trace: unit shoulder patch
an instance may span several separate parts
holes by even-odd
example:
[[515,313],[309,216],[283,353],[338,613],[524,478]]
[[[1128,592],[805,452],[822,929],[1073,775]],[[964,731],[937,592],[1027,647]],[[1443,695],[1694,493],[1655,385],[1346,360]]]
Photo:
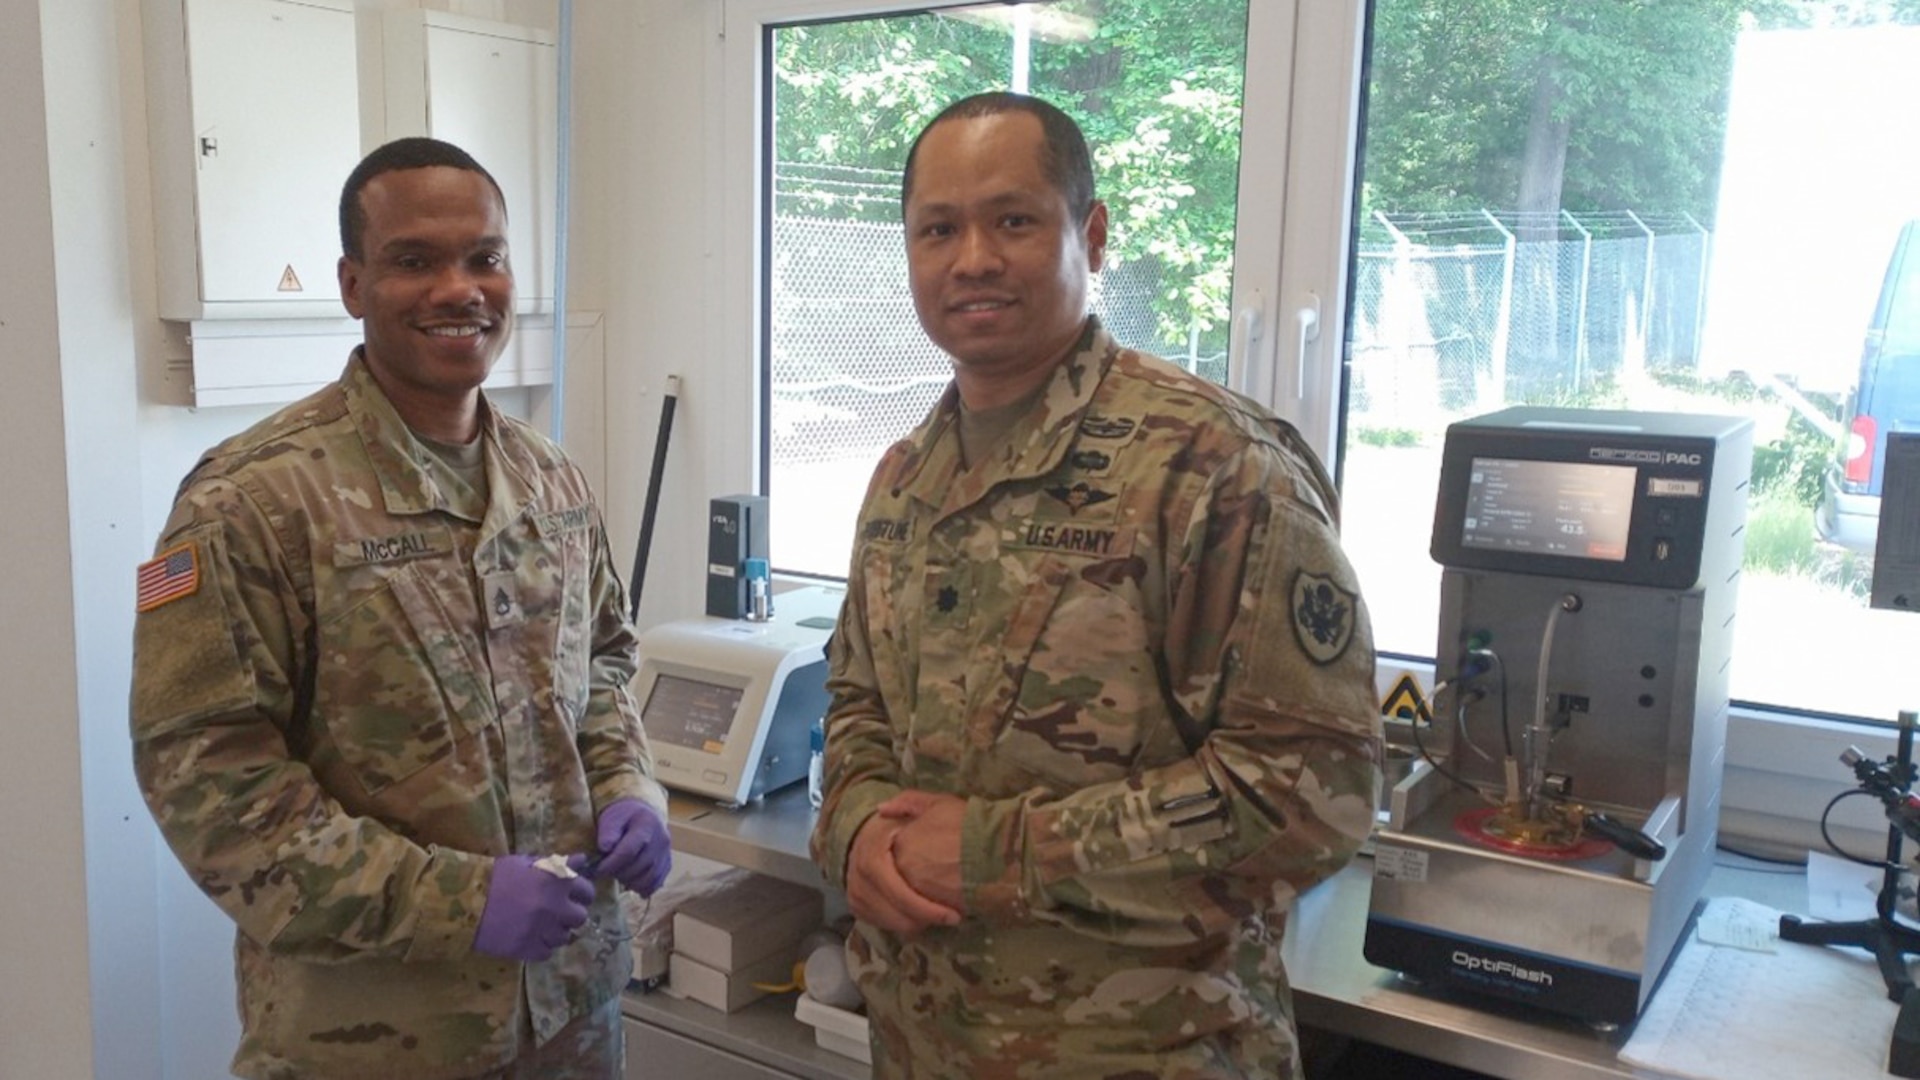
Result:
[[1291,591],[1292,621],[1297,641],[1308,658],[1318,665],[1331,664],[1342,656],[1353,640],[1358,595],[1338,585],[1332,578],[1303,570],[1296,573]]

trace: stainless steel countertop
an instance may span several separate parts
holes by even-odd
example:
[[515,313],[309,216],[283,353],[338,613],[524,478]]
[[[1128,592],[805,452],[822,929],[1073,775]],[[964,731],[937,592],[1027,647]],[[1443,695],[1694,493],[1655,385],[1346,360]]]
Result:
[[823,879],[808,853],[808,841],[814,818],[805,783],[791,785],[734,811],[701,797],[671,793],[669,814],[675,849],[816,888],[824,887]]
[[[1283,951],[1300,1022],[1509,1080],[1658,1079],[1657,1075],[1619,1064],[1616,1055],[1631,1029],[1599,1033],[1581,1022],[1494,1001],[1414,986],[1364,960],[1361,949],[1373,872],[1371,857],[1363,856],[1298,900],[1288,922]],[[672,819],[676,848],[812,886],[823,885],[806,849],[813,818],[804,785],[794,785],[742,810],[730,811],[700,799],[675,796]],[[1742,896],[1786,912],[1805,910],[1805,877],[1798,872],[1721,854],[1708,881],[1707,894]]]
[[[1621,1064],[1616,1055],[1631,1032],[1629,1026],[1602,1033],[1579,1021],[1487,999],[1409,984],[1394,973],[1368,963],[1361,954],[1373,870],[1371,857],[1363,856],[1297,901],[1282,947],[1300,1022],[1509,1080],[1595,1080],[1602,1077],[1647,1080],[1660,1076]],[[1707,895],[1736,895],[1786,911],[1805,909],[1805,875],[1723,854],[1708,878]]]

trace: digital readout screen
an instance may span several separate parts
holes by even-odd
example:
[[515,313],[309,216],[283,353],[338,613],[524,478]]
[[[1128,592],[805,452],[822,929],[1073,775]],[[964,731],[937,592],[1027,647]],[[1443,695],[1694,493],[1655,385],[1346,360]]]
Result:
[[1619,562],[1625,560],[1637,470],[1632,466],[1490,458],[1474,458],[1471,466],[1462,537],[1464,547]]
[[642,712],[643,725],[649,739],[717,754],[724,746],[742,697],[742,689],[660,673],[656,678]]

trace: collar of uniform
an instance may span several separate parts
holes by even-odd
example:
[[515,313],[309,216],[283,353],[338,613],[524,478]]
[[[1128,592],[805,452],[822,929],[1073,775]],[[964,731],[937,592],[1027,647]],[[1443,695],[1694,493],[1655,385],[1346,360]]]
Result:
[[[365,362],[362,350],[356,347],[341,380],[347,407],[381,487],[384,507],[389,513],[400,515],[452,510],[449,502],[422,463],[430,452],[420,444],[373,378]],[[480,404],[481,438],[491,444],[495,443],[498,423],[494,408],[482,393]],[[496,482],[494,469],[489,465],[489,486]],[[490,505],[498,500],[489,495]]]
[[1094,316],[1089,316],[1078,344],[1057,368],[1042,395],[1009,435],[1005,445],[1006,470],[999,479],[1039,477],[1057,467],[1075,441],[1082,418],[1087,411],[1119,347]]
[[481,525],[482,537],[491,537],[503,531],[519,519],[525,508],[537,501],[539,487],[530,477],[538,475],[541,467],[530,451],[525,441],[482,394],[482,434],[487,446],[486,462],[489,492],[487,513]]
[[945,438],[947,431],[957,424],[959,404],[957,385],[950,382],[928,415],[905,440],[911,456],[900,465],[895,489],[936,507],[940,505],[955,478],[962,471],[957,438]]
[[1072,446],[1081,422],[1119,346],[1094,316],[1089,316],[1078,344],[1058,366],[1031,410],[1018,422],[992,460],[968,471],[960,467],[957,437],[948,437],[958,421],[959,398],[956,385],[950,384],[923,425],[911,436],[917,458],[903,466],[901,488],[930,505],[949,510],[970,504],[1000,482],[1041,476],[1053,470]]

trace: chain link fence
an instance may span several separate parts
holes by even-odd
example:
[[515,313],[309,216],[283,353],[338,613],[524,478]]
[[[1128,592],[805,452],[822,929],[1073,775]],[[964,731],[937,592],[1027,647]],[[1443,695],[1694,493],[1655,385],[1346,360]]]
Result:
[[[911,303],[902,229],[897,220],[888,223],[777,212],[772,226],[770,330],[770,435],[774,462],[809,463],[856,457],[869,463],[926,414],[951,377],[951,363],[923,333]],[[1164,341],[1154,304],[1166,287],[1163,274],[1149,259],[1108,267],[1096,280],[1092,307],[1121,342],[1161,355],[1217,381],[1225,378],[1225,347],[1209,350],[1197,329],[1183,341]]]
[[1483,211],[1457,214],[1375,214],[1362,223],[1356,259],[1349,422],[1356,427],[1426,431],[1451,418],[1513,403],[1570,404],[1623,378],[1654,370],[1689,371],[1696,367],[1710,233],[1689,217],[1630,213],[1535,216]]
[[[1696,366],[1710,233],[1690,217],[1620,213],[1538,216],[1484,211],[1452,214],[1373,214],[1362,224],[1355,264],[1350,422],[1359,428],[1428,430],[1448,419],[1513,403],[1575,403],[1609,385],[1650,370],[1691,370]],[[909,295],[895,175],[837,173],[788,183],[773,222],[771,334],[771,434],[774,461],[814,462],[873,456],[924,416],[950,377],[950,362],[921,332]],[[1171,341],[1155,306],[1170,284],[1155,262],[1143,260],[1108,267],[1095,284],[1095,309],[1117,338],[1221,382],[1226,378],[1225,347],[1219,327]]]

